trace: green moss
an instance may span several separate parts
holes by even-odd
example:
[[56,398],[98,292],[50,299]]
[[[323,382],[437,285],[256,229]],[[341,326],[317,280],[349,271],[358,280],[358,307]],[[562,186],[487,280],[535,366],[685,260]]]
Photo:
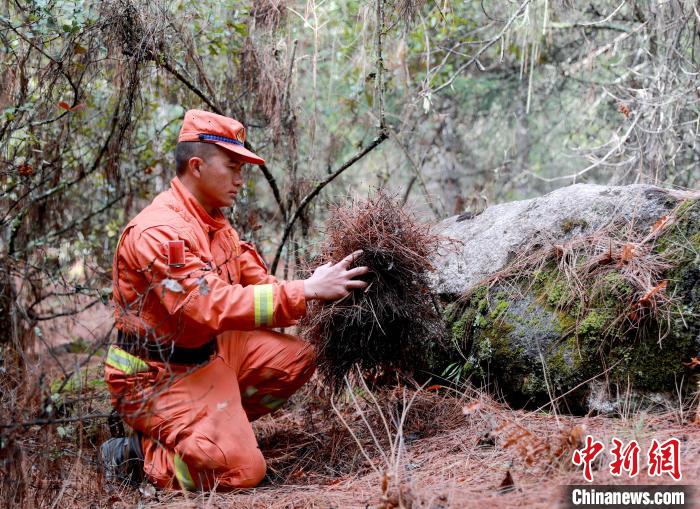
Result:
[[612,317],[607,313],[595,309],[590,311],[578,325],[576,329],[577,334],[590,338],[599,338],[604,337],[606,330],[612,319]]
[[538,302],[546,305],[552,308],[561,308],[571,306],[575,299],[567,281],[562,277],[556,264],[550,262],[542,269],[537,272],[533,278],[533,283],[531,291],[538,297]]
[[544,293],[548,305],[554,308],[560,307],[569,304],[572,297],[571,292],[566,281],[560,280],[554,280]]
[[577,323],[575,316],[571,312],[563,311],[557,311],[556,315],[560,328],[564,334],[568,334],[569,332],[573,331]]
[[504,298],[502,297],[496,301],[496,304],[492,310],[489,315],[491,319],[498,319],[502,317],[504,313],[508,310],[510,303]]
[[582,230],[586,228],[588,225],[587,221],[583,219],[569,218],[563,219],[560,224],[560,227],[563,233],[568,234],[573,230],[578,227]]
[[470,323],[463,317],[459,320],[458,320],[452,324],[451,329],[452,337],[453,341],[460,342],[465,336]]
[[638,340],[625,344],[615,345],[608,354],[607,358],[611,364],[621,361],[612,371],[610,375],[612,379],[625,383],[629,382],[635,388],[654,391],[671,390],[680,383],[685,371],[681,363],[684,359],[688,358],[690,353],[695,351],[695,343],[694,338],[687,336],[678,336],[669,341],[663,341],[661,346],[655,339],[652,333]]
[[624,276],[618,272],[611,272],[605,275],[598,290],[598,295],[595,296],[597,304],[603,305],[610,310],[622,311],[633,295],[633,288]]
[[687,252],[680,255],[687,254],[689,244],[696,248],[700,248],[700,224],[697,223],[700,219],[700,200],[686,200],[681,204],[675,214],[676,220],[675,224],[670,225],[660,236],[655,243],[655,248],[656,252],[661,253],[671,249],[680,249]]
[[522,382],[521,389],[524,394],[532,395],[542,393],[543,389],[546,393],[547,389],[547,384],[543,376],[536,372],[531,372],[524,376]]
[[[661,334],[656,324],[648,330],[646,334],[629,347],[633,353],[615,352],[618,356],[627,353],[629,360],[626,370],[635,385],[653,390],[672,390],[686,373],[681,363],[697,353],[698,348],[697,339],[700,335],[700,320],[689,318],[700,316],[700,272],[700,266],[697,261],[700,250],[700,200],[687,200],[680,205],[676,213],[676,221],[664,231],[656,243],[656,252],[661,253],[671,249],[674,267],[667,271],[663,276],[668,282],[666,294],[673,297],[676,304],[672,308],[670,318],[670,327]],[[664,339],[657,339],[664,334]]]
[[619,296],[628,296],[632,293],[632,289],[629,283],[621,273],[617,272],[610,272],[604,276],[604,287],[607,292]]
[[[84,353],[88,353],[92,351],[94,347],[94,345],[90,343],[83,338],[79,337],[71,341],[67,346],[67,352],[75,354]],[[99,356],[104,355],[104,349],[98,349],[94,355]]]
[[488,295],[480,301],[477,309],[478,313],[474,322],[475,331],[472,352],[478,363],[490,362],[495,359],[499,359],[499,363],[504,354],[510,357],[513,352],[508,351],[510,343],[508,337],[513,328],[504,318],[510,304],[503,294],[498,294],[498,298],[494,298],[489,306]]
[[[472,308],[468,307],[459,313],[453,314],[447,322],[449,326],[448,329],[450,331],[452,343],[458,348],[463,348],[465,343],[468,339],[476,316],[476,311]],[[464,306],[460,306],[461,309]]]
[[693,207],[697,206],[700,200],[696,199],[688,199],[683,201],[678,208],[676,212],[676,216],[682,220],[687,212],[693,208]]
[[700,250],[700,232],[696,234],[691,236],[689,240],[694,249]]

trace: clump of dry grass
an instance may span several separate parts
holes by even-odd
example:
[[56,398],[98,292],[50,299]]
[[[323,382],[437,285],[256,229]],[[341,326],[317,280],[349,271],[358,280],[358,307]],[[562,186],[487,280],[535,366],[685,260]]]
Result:
[[364,252],[354,263],[359,266],[368,266],[372,272],[366,278],[370,283],[367,289],[354,291],[349,297],[338,302],[311,304],[307,316],[301,324],[302,335],[317,347],[320,374],[332,385],[338,387],[355,364],[366,370],[392,372],[396,370],[412,372],[425,365],[432,349],[443,342],[443,326],[429,291],[427,275],[432,268],[428,258],[437,247],[438,237],[430,233],[429,226],[418,223],[394,200],[382,192],[377,192],[373,197],[333,209],[327,222],[324,242],[315,263],[338,262],[350,253],[359,250]]

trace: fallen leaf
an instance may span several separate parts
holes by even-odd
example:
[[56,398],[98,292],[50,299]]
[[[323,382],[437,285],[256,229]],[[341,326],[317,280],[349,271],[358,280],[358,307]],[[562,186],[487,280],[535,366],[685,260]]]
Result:
[[462,411],[465,416],[471,415],[480,410],[481,408],[481,404],[479,401],[475,401],[463,407]]
[[627,263],[633,259],[635,255],[635,244],[631,243],[626,243],[623,247],[622,254],[620,260],[620,264]]
[[562,430],[561,433],[558,447],[554,451],[552,458],[570,457],[572,451],[581,447],[586,430],[586,425],[577,425],[573,427],[574,428]]
[[620,102],[618,105],[618,111],[623,114],[625,118],[629,118],[631,111],[629,107],[629,106],[624,103]]
[[297,479],[305,476],[305,471],[302,469],[304,468],[300,468],[290,474],[290,479]]
[[667,286],[667,281],[663,280],[655,286],[647,291],[639,300],[639,305],[646,305],[650,304],[651,300],[655,295],[664,290]]
[[557,258],[561,258],[564,254],[564,246],[558,244],[554,244],[556,245],[553,245],[554,254]]
[[665,227],[668,224],[669,220],[669,216],[665,215],[663,216],[657,220],[651,228],[650,233],[654,233]]
[[582,445],[587,426],[583,425],[575,425],[568,434],[567,441],[572,447],[578,448],[581,443]]

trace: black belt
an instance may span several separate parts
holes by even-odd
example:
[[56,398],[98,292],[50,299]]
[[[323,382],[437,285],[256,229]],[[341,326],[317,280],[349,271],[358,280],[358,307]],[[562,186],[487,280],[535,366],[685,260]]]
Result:
[[177,364],[196,365],[208,362],[212,355],[216,353],[217,348],[215,339],[213,338],[208,342],[201,346],[196,348],[186,348],[177,346],[173,343],[168,345],[146,340],[138,336],[118,331],[116,346],[131,354],[141,358],[162,362],[167,362]]

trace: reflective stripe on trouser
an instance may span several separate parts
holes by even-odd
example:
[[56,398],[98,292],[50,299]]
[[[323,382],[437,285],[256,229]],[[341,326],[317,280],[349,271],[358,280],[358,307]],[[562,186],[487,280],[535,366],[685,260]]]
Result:
[[[130,426],[141,433],[145,472],[150,481],[160,488],[202,489],[207,490],[215,487],[220,490],[255,487],[265,476],[265,461],[249,422],[277,408],[312,375],[315,366],[313,350],[309,345],[291,336],[264,329],[249,332],[231,331],[218,336],[219,355],[205,365],[196,368],[174,364],[162,369],[162,363],[148,362],[152,369],[140,376],[138,384],[123,370],[109,362],[104,369],[113,404]],[[124,360],[117,351],[118,361]]]
[[185,490],[190,490],[190,491],[195,489],[195,484],[189,472],[189,470],[186,464],[180,457],[178,454],[175,454],[173,459],[175,474],[177,480],[180,487]]
[[244,407],[249,407],[258,403],[271,411],[273,411],[281,407],[287,400],[286,398],[279,398],[269,394],[259,394],[257,387],[250,385],[243,390],[243,403]]

